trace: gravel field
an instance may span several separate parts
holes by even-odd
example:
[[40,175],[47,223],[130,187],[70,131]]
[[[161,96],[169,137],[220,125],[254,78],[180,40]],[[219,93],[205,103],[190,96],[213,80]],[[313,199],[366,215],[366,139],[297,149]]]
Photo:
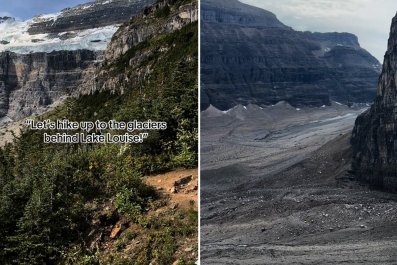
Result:
[[201,160],[201,211],[202,224],[201,241],[201,264],[397,264],[397,196],[373,190],[355,181],[349,173],[351,159],[350,136],[356,116],[365,109],[359,108],[349,108],[335,102],[330,107],[296,109],[282,102],[274,106],[263,108],[254,105],[238,106],[227,112],[222,112],[211,107],[202,113]]

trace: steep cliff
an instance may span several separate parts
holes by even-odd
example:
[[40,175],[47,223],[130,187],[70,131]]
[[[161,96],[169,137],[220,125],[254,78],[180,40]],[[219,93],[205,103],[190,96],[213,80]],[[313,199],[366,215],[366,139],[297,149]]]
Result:
[[[154,0],[99,0],[63,10],[57,14],[41,15],[26,21],[19,21],[9,17],[0,17],[0,121],[12,119],[17,120],[35,113],[42,112],[49,105],[63,97],[72,94],[78,94],[78,89],[82,83],[83,77],[90,75],[103,59],[103,52],[120,25],[152,4]],[[147,32],[142,28],[142,35]]]
[[344,103],[355,102],[367,102],[372,101],[375,94],[376,83],[381,67],[378,61],[366,51],[360,47],[356,36],[348,33],[322,33],[300,32],[294,30],[278,21],[275,15],[267,11],[241,3],[236,0],[227,1],[223,0],[203,0],[201,4],[202,10],[201,51],[202,83],[203,87],[202,100],[203,110],[211,104],[222,110],[228,109],[238,104],[247,104],[251,103],[267,105],[283,100],[288,101],[291,105],[298,106],[304,105],[315,106],[328,105],[332,99]]
[[75,51],[57,51],[50,53],[17,54],[9,52],[0,53],[0,118],[6,116],[14,121],[38,112],[47,106],[58,100],[63,96],[68,95],[75,90],[81,83],[83,74],[92,70],[100,54],[96,52],[87,50],[79,50]]
[[382,73],[380,77],[375,101],[371,108],[357,118],[353,132],[351,142],[353,146],[353,162],[352,167],[353,171],[358,178],[377,187],[397,193],[397,139],[396,135],[397,127],[397,86],[396,82],[397,64],[397,16],[393,18],[387,51],[385,55]]
[[182,1],[172,1],[178,4],[173,4],[171,9],[167,1],[158,1],[157,3],[146,9],[144,13],[135,17],[130,22],[123,24],[115,34],[104,55],[104,61],[94,74],[87,75],[80,90],[81,94],[88,94],[98,91],[103,91],[122,92],[132,86],[140,85],[153,71],[152,66],[150,62],[152,58],[157,57],[169,51],[171,47],[164,46],[154,49],[153,46],[160,40],[158,36],[171,33],[185,27],[185,26],[198,21],[198,5],[195,1],[186,4]]

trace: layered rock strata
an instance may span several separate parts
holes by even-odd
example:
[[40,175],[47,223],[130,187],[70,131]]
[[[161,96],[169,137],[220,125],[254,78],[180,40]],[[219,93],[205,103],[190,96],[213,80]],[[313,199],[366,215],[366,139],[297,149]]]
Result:
[[387,51],[385,55],[382,73],[380,77],[375,101],[371,108],[357,118],[353,132],[351,141],[353,148],[353,158],[352,169],[357,178],[379,188],[397,193],[397,82],[397,16],[393,18]]
[[0,118],[6,116],[14,121],[30,115],[60,99],[63,96],[71,94],[81,84],[84,73],[88,71],[92,71],[97,60],[101,58],[101,52],[97,52],[86,50],[79,50],[75,51],[55,51],[50,53],[17,54],[10,52],[6,52],[0,53]]
[[316,106],[329,105],[331,99],[346,104],[356,102],[372,102],[375,95],[377,78],[380,72],[381,66],[377,60],[365,50],[360,47],[357,37],[348,33],[324,33],[298,32],[283,24],[270,12],[241,3],[236,0],[204,0],[200,3],[202,8],[201,15],[202,22],[201,33],[201,80],[203,89],[202,98],[202,109],[206,108],[211,104],[221,110],[226,110],[238,104],[244,104],[271,105],[283,100],[294,106]]

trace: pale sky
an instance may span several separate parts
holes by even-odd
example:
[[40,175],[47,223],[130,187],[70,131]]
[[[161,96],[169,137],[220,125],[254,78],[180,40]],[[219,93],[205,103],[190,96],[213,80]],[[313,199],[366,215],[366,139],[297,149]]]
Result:
[[0,17],[4,16],[8,16],[17,18],[21,20],[25,20],[31,18],[36,15],[52,13],[58,12],[67,7],[73,7],[79,4],[85,3],[91,0],[0,0]]
[[382,63],[387,46],[387,41],[389,36],[391,21],[397,11],[397,0],[291,0],[240,0],[241,2],[263,8],[272,12],[277,16],[280,21],[296,30],[305,31],[305,30],[321,32],[349,32],[357,35],[361,46],[372,54]]

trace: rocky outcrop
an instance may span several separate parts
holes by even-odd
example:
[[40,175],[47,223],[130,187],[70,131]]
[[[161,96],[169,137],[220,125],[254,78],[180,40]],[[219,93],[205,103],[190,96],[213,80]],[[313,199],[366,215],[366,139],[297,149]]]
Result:
[[[167,51],[168,47],[163,47],[159,50],[146,49],[142,46],[150,47],[150,42],[154,38],[180,29],[187,25],[198,21],[198,5],[196,1],[189,2],[178,0],[163,0],[146,9],[142,14],[135,17],[130,21],[121,26],[119,30],[114,35],[112,41],[105,52],[105,60],[95,73],[86,77],[80,91],[83,94],[89,94],[98,91],[102,91],[106,90],[110,91],[123,93],[124,89],[141,84],[152,71],[150,64],[142,67],[145,61],[156,54]],[[140,45],[141,52],[137,53],[135,48]]]
[[353,158],[352,169],[357,178],[379,188],[397,193],[397,93],[397,85],[396,81],[397,67],[397,15],[392,22],[391,31],[388,43],[388,49],[385,55],[382,73],[380,77],[375,101],[371,108],[357,118],[353,132],[351,141],[353,148]]
[[49,16],[38,16],[33,19],[34,23],[31,24],[28,30],[29,34],[59,33],[79,30],[90,29],[111,25],[121,24],[128,20],[133,16],[137,14],[146,7],[154,3],[154,0],[96,0],[98,1],[82,4],[75,7],[64,9],[59,15]]
[[70,94],[81,84],[83,74],[88,71],[91,71],[100,57],[101,53],[85,50],[80,50],[76,51],[59,51],[48,53],[17,54],[9,52],[0,53],[0,118],[6,116],[14,120],[17,120],[37,112],[42,109],[58,100],[63,96]]
[[0,17],[0,24],[4,23],[4,22],[12,20],[10,21],[12,21],[16,20],[15,19],[11,17],[6,16],[4,17]]
[[366,51],[360,47],[356,36],[348,33],[324,33],[298,32],[283,24],[270,12],[241,3],[236,0],[202,0],[201,5],[202,9],[201,14],[202,20],[201,33],[201,80],[203,89],[202,98],[202,109],[207,108],[210,104],[222,110],[228,109],[238,104],[246,104],[268,105],[284,100],[294,106],[316,106],[327,105],[333,100],[344,103],[355,102],[371,102],[375,96],[376,84],[381,66],[377,60]]

